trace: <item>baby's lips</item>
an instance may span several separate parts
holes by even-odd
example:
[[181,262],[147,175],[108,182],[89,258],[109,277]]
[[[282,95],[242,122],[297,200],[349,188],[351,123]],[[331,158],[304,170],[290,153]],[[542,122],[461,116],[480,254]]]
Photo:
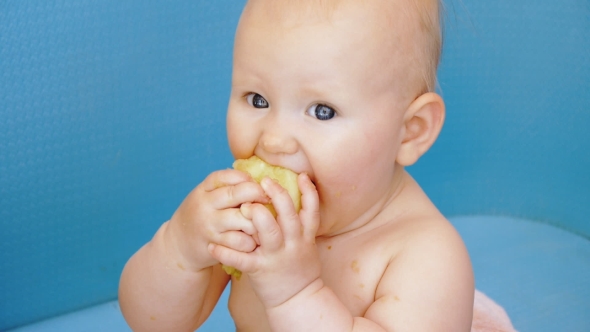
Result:
[[284,168],[289,170],[297,174],[301,173],[306,172],[302,167],[296,165],[297,163],[293,160],[289,160],[282,158],[274,158],[273,156],[267,157],[261,156],[257,154],[256,154],[252,156],[254,156],[271,166]]

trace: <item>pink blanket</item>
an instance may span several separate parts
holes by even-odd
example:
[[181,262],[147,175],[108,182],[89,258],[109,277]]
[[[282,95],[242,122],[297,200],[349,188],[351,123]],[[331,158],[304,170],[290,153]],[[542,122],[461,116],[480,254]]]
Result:
[[476,290],[475,292],[474,305],[473,319],[471,331],[474,332],[516,332],[505,310],[484,294]]

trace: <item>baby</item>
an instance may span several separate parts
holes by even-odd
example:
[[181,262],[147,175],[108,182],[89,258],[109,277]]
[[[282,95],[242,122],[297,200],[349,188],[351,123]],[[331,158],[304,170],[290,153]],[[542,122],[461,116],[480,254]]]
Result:
[[[206,320],[231,278],[221,268],[222,264],[235,267],[243,272],[241,279],[232,278],[229,308],[238,331],[470,331],[474,304],[474,281],[469,257],[461,238],[403,167],[414,164],[435,142],[445,119],[445,106],[440,96],[433,92],[441,46],[438,0],[250,0],[245,7],[236,32],[231,96],[227,116],[227,130],[232,155],[239,160],[255,155],[270,164],[284,167],[299,173],[298,182],[301,193],[301,210],[297,213],[286,190],[268,178],[259,184],[245,173],[229,169],[212,173],[185,198],[170,220],[128,261],[121,278],[119,300],[127,322],[136,331],[193,331]],[[276,219],[263,205],[273,202]]]

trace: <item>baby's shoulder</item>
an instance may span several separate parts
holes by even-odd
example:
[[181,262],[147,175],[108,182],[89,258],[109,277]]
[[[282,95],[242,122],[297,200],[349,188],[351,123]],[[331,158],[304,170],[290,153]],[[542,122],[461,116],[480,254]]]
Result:
[[466,248],[460,235],[449,221],[442,216],[432,216],[406,220],[401,222],[398,228],[399,236],[403,235],[404,241],[400,254],[416,256],[418,255],[425,256],[424,258],[448,257],[449,255],[454,256],[458,253],[462,253],[466,254]]
[[403,285],[409,290],[417,291],[421,287],[426,287],[433,292],[445,297],[454,291],[463,294],[468,302],[473,286],[473,274],[470,259],[462,238],[450,222],[440,214],[418,215],[406,218],[385,227],[382,232],[384,238],[388,237],[398,244],[391,245],[390,260],[376,293],[381,294],[387,294],[393,292],[393,288]]
[[[354,253],[355,256],[348,256],[349,262],[341,261],[337,275],[330,285],[341,298],[350,299],[346,304],[354,312],[362,312],[365,318],[381,323],[384,328],[393,330],[400,328],[400,322],[408,322],[417,326],[423,326],[425,330],[432,330],[433,326],[455,325],[470,322],[473,305],[474,284],[472,271],[468,253],[460,236],[453,226],[430,202],[426,196],[415,190],[416,186],[403,195],[374,219],[373,227],[353,240],[347,242],[346,253]],[[364,294],[357,285],[363,285]],[[455,327],[442,330],[457,330]]]
[[429,257],[434,257],[448,253],[466,253],[466,249],[460,236],[456,230],[450,222],[440,214],[431,214],[429,215],[423,215],[409,216],[387,223],[365,235],[366,241],[365,243],[368,247],[386,254],[392,260],[403,255],[426,255]]

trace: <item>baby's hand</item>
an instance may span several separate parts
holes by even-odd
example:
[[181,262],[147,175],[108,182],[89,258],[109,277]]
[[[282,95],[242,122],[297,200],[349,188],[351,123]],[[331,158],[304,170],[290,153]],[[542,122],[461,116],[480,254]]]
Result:
[[224,264],[232,266],[248,274],[251,283],[259,298],[267,308],[278,306],[296,295],[320,277],[321,268],[318,251],[314,242],[319,224],[319,198],[315,187],[306,174],[301,174],[298,178],[298,184],[302,194],[302,208],[297,215],[292,200],[286,191],[278,184],[268,178],[264,179],[261,184],[265,192],[270,198],[277,213],[276,221],[268,209],[261,204],[244,204],[241,209],[244,216],[252,221],[257,231],[258,240],[260,244],[254,251],[250,252],[235,250],[222,245],[209,245],[212,255]]
[[239,207],[245,202],[257,202],[265,204],[270,202],[261,186],[254,181],[245,173],[234,170],[222,170],[211,174],[187,196],[170,220],[166,232],[166,243],[169,252],[177,253],[184,267],[190,270],[197,271],[219,263],[209,252],[207,248],[210,243],[220,245],[241,252],[250,252],[255,249],[257,244],[252,237],[256,232],[252,222],[243,216]]

